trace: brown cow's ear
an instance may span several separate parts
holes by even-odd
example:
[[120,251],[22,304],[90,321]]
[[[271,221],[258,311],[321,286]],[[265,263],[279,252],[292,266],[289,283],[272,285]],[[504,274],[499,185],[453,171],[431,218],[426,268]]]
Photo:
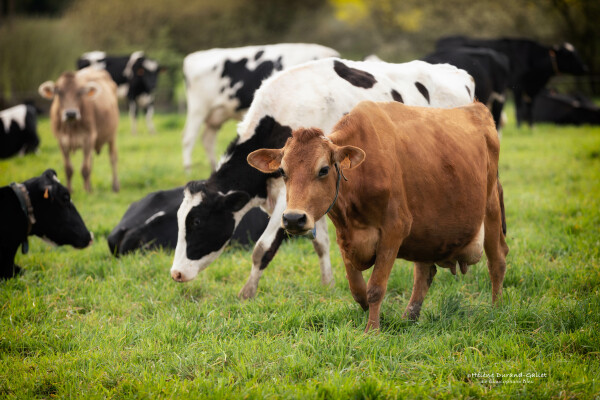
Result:
[[358,147],[352,146],[343,146],[336,149],[334,155],[334,160],[339,164],[342,169],[350,169],[355,167],[361,164],[364,160],[366,155],[364,151]]
[[49,99],[49,100],[53,98],[55,93],[55,85],[53,81],[46,81],[40,85],[38,89],[38,93],[44,98]]
[[85,87],[83,92],[85,96],[86,97],[92,99],[96,97],[100,92],[100,86],[94,82],[89,82]]
[[264,173],[272,173],[277,171],[281,165],[282,153],[281,149],[261,149],[253,152],[248,155],[247,160],[250,165],[255,168]]

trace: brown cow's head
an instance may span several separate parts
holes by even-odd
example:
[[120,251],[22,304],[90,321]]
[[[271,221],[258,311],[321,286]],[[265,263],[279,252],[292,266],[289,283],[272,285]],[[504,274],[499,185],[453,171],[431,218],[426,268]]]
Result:
[[294,131],[283,149],[263,149],[255,151],[249,154],[248,159],[249,164],[264,173],[280,172],[286,184],[287,207],[282,218],[282,227],[292,234],[305,234],[313,230],[315,222],[328,212],[329,207],[333,204],[336,197],[338,181],[344,169],[349,169],[357,166],[364,160],[365,154],[363,150],[353,146],[338,146],[324,136],[320,129],[301,129]]
[[76,73],[68,71],[62,74],[56,82],[48,81],[41,84],[38,90],[40,95],[47,99],[55,99],[58,103],[61,120],[62,122],[73,121],[79,121],[81,118],[81,102],[85,99],[92,99],[96,97],[101,90],[99,85],[94,82],[83,82],[78,78]]

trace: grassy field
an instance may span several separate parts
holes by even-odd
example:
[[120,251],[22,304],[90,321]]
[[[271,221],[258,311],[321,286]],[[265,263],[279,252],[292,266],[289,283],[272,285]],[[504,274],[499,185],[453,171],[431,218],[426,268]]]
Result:
[[[75,175],[73,200],[97,240],[89,249],[53,248],[36,238],[30,241],[30,253],[15,260],[27,271],[16,279],[0,282],[0,398],[257,398],[367,398],[526,398],[587,399],[600,397],[600,128],[539,125],[534,130],[505,127],[502,143],[500,174],[504,186],[510,251],[502,306],[491,307],[491,286],[484,260],[470,269],[468,275],[455,277],[441,268],[426,298],[420,320],[412,324],[401,319],[412,288],[412,266],[397,260],[382,308],[382,328],[380,334],[363,334],[367,316],[351,298],[332,227],[332,260],[336,281],[335,288],[321,287],[317,258],[308,239],[285,242],[263,277],[256,299],[242,303],[236,296],[251,269],[250,250],[231,248],[194,281],[180,285],[169,278],[173,252],[157,251],[114,259],[108,252],[106,237],[131,203],[151,191],[179,186],[191,178],[182,173],[180,140],[184,116],[172,114],[155,116],[158,136],[150,136],[143,130],[136,138],[130,134],[127,118],[123,115],[119,135],[121,193],[110,192],[110,169],[106,150],[94,158],[93,194],[85,194],[80,174]],[[39,154],[0,162],[0,185],[27,179],[52,166],[65,181],[61,158],[47,120],[42,119],[39,129],[43,140]],[[208,165],[199,147],[193,158],[199,162],[192,178],[208,177]],[[236,132],[231,122],[219,140],[220,152]],[[79,171],[80,153],[74,161]]]

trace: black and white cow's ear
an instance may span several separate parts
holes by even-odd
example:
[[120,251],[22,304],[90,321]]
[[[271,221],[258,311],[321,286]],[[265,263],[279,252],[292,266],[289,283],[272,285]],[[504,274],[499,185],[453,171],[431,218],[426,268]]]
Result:
[[255,168],[264,173],[272,173],[277,171],[280,167],[283,154],[281,149],[261,149],[253,152],[248,155],[247,160],[250,166]]
[[54,97],[55,91],[55,83],[52,81],[46,81],[39,86],[38,91],[41,97],[48,99],[52,99]]
[[222,201],[226,208],[235,212],[236,212],[243,208],[247,204],[248,204],[250,200],[250,196],[246,192],[240,191],[236,191],[226,194]]

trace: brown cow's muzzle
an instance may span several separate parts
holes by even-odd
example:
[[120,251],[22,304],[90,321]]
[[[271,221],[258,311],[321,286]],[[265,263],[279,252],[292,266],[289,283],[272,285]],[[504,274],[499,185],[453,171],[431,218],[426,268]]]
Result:
[[282,227],[289,233],[295,235],[304,235],[309,233],[314,230],[314,219],[305,212],[300,210],[286,210],[282,217]]
[[81,119],[81,115],[79,110],[77,109],[67,109],[63,111],[62,118],[63,122],[70,121],[77,121]]

